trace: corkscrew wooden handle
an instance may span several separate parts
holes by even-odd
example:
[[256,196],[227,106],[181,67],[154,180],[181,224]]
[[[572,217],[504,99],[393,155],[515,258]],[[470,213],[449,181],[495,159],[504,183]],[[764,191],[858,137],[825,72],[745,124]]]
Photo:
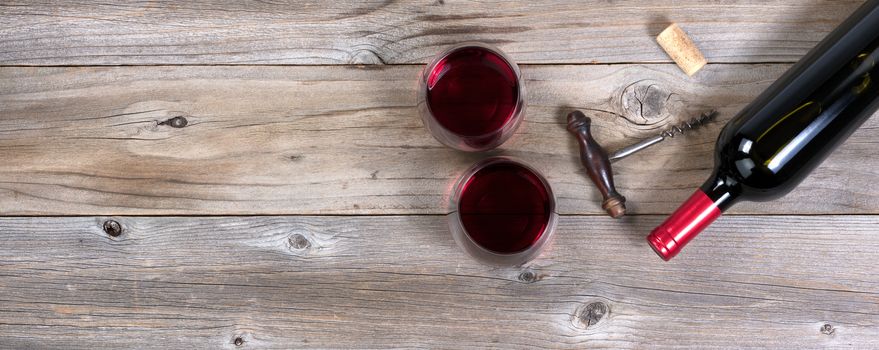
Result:
[[613,218],[619,218],[625,214],[625,198],[617,192],[614,185],[613,176],[611,165],[606,152],[595,140],[591,134],[591,119],[586,116],[580,111],[574,111],[568,114],[567,119],[568,123],[567,130],[573,134],[578,140],[580,151],[580,159],[590,178],[603,196],[602,208]]

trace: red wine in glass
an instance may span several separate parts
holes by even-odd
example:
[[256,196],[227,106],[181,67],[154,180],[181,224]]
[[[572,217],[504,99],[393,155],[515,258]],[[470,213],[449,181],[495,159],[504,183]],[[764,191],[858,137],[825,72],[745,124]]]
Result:
[[517,264],[525,262],[536,256],[553,231],[557,217],[555,210],[555,199],[547,182],[537,171],[525,164],[507,157],[493,157],[478,163],[464,174],[458,182],[453,201],[456,210],[450,217],[450,226],[457,242],[467,251],[478,258],[501,264]]
[[508,139],[519,125],[523,116],[524,92],[518,67],[497,49],[481,43],[468,43],[453,47],[443,52],[427,67],[422,78],[419,99],[419,109],[426,126],[437,139],[447,146],[466,151],[482,151],[495,148]]

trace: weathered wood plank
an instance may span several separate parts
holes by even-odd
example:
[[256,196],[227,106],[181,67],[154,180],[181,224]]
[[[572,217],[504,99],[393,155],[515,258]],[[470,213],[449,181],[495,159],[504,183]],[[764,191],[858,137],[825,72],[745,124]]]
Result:
[[[178,218],[132,217],[116,218],[125,229],[120,237],[110,238],[101,229],[103,218],[0,218],[0,324],[5,348],[84,348],[103,347],[176,348],[232,348],[235,337],[243,337],[243,348],[476,348],[695,348],[809,348],[879,348],[879,276],[873,271],[879,255],[878,216],[829,216],[723,217],[673,262],[664,263],[646,245],[642,237],[662,218],[655,216],[628,217],[623,222],[601,217],[563,217],[552,247],[527,267],[492,268],[467,258],[448,235],[443,216],[385,216],[381,217],[214,217]],[[593,305],[591,326],[586,306],[601,302],[609,311],[599,318]]]
[[155,1],[137,3],[117,0],[100,2],[38,1],[4,1],[0,8],[0,65],[275,64],[389,64],[423,62],[449,44],[475,39],[496,44],[523,63],[568,63],[671,62],[652,39],[671,22],[679,22],[701,48],[709,62],[794,62],[863,2],[859,0],[831,1],[809,0],[737,1],[562,1],[540,2],[529,1],[481,2],[449,0],[429,1],[373,1],[365,2],[289,1],[276,2],[254,1],[173,2]]
[[[460,172],[485,154],[467,154],[444,148],[427,133],[414,109],[417,67],[401,66],[378,68],[324,66],[320,67],[114,67],[92,68],[0,68],[0,215],[243,214],[446,214],[448,189]],[[710,65],[695,79],[689,79],[672,64],[655,65],[527,66],[524,71],[530,93],[526,119],[518,133],[496,153],[524,158],[546,174],[559,198],[559,212],[569,214],[602,214],[597,195],[578,164],[576,143],[565,130],[565,113],[574,107],[593,109],[597,139],[613,150],[681,120],[681,115],[717,107],[721,113],[719,122],[615,164],[618,189],[629,198],[631,213],[669,213],[708,177],[713,160],[713,143],[721,126],[787,68],[783,65]],[[879,151],[879,120],[873,118],[794,193],[770,204],[744,204],[736,208],[736,213],[879,213],[879,188],[870,186],[879,175],[879,159],[867,156]],[[169,120],[185,116],[188,125],[176,129]]]

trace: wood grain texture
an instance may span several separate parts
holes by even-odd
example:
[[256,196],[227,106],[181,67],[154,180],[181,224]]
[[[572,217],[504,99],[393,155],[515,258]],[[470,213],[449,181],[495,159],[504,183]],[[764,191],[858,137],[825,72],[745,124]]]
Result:
[[[166,1],[2,1],[0,11],[0,348],[205,348],[497,348],[610,349],[645,348],[724,349],[728,348],[879,349],[879,278],[874,270],[879,253],[879,214],[879,199],[879,189],[872,186],[879,174],[879,119],[873,117],[792,194],[769,204],[742,203],[713,225],[671,262],[661,262],[644,243],[645,234],[670,212],[709,175],[714,140],[722,125],[854,10],[863,1],[505,1]],[[492,42],[521,63],[530,95],[524,125],[501,149],[487,154],[465,154],[442,147],[424,129],[414,107],[419,65],[448,45],[468,40]],[[552,245],[540,258],[522,267],[488,267],[469,258],[452,241],[443,215],[447,212],[448,190],[455,178],[473,162],[493,154],[515,155],[542,170],[554,188],[562,216]],[[621,147],[712,107],[721,110],[719,122],[615,164],[617,187],[629,200],[630,216],[617,221],[602,216],[599,197],[578,164],[576,144],[564,128],[564,116],[573,108],[584,109],[594,120],[596,138],[610,149]],[[681,23],[711,63],[690,80],[676,68],[652,39],[671,22]],[[189,217],[12,217],[8,215],[212,215]]]
[[[241,214],[447,214],[448,190],[459,174],[486,154],[467,154],[443,147],[426,132],[414,106],[418,67],[182,67],[0,68],[0,215]],[[512,155],[530,163],[545,174],[559,199],[558,212],[565,214],[601,214],[600,197],[579,165],[576,142],[565,130],[565,114],[573,108],[585,109],[594,119],[594,137],[611,150],[654,134],[687,116],[715,107],[722,113],[718,122],[614,164],[617,188],[627,197],[631,214],[669,213],[706,179],[713,165],[713,145],[721,126],[788,67],[784,65],[710,65],[691,80],[670,63],[661,65],[525,66],[529,96],[525,122],[516,134],[494,154]],[[775,214],[879,213],[879,188],[869,186],[879,174],[879,160],[868,155],[879,152],[879,119],[872,118],[793,193],[770,204],[741,204],[733,212]],[[186,119],[186,127],[173,127],[176,116]]]
[[[112,239],[102,232],[103,218],[0,218],[0,302],[0,323],[4,347],[15,348],[452,348],[691,348],[783,348],[810,349],[879,347],[879,278],[874,269],[879,253],[877,216],[773,217],[723,217],[672,262],[663,262],[645,245],[644,234],[662,219],[657,216],[637,216],[618,221],[602,217],[562,217],[554,243],[541,257],[524,267],[493,268],[470,260],[453,242],[442,216],[386,216],[382,217],[286,217],[184,218],[120,217],[123,235]],[[241,336],[243,346],[232,345]]]
[[580,63],[671,62],[652,39],[671,22],[677,22],[690,34],[710,62],[795,62],[863,2],[859,0],[829,1],[807,0],[739,1],[543,1],[377,1],[351,2],[313,1],[194,1],[183,3],[171,1],[134,2],[113,0],[104,2],[44,1],[4,1],[0,6],[0,65],[119,65],[172,64],[379,64],[422,63],[448,45],[473,39],[496,44],[520,63]]

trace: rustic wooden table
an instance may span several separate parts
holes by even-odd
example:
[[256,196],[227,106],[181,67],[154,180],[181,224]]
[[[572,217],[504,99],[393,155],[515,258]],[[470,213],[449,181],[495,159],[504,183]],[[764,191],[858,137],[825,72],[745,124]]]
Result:
[[[126,2],[113,0],[95,4],[3,1],[0,5],[0,319],[1,348],[463,348],[879,348],[879,189],[875,185],[879,172],[879,117],[868,121],[800,187],[781,201],[738,205],[671,262],[663,262],[645,245],[644,236],[696,188],[711,171],[713,143],[721,126],[858,6],[861,1],[525,1],[481,2],[442,0],[435,2]],[[544,172],[559,197],[560,224],[553,246],[525,267],[494,268],[473,261],[455,245],[445,226],[447,191],[456,175],[486,154],[464,154],[441,146],[425,131],[414,109],[416,81],[424,62],[443,47],[468,39],[495,43],[521,64],[529,93],[526,120],[515,136],[494,153],[520,157]],[[596,193],[577,163],[576,143],[565,131],[564,115],[573,108],[588,110],[595,118],[596,137],[611,148],[625,145],[710,107],[721,111],[720,122],[615,164],[618,188],[629,200],[632,215],[618,221],[603,216]],[[712,63],[690,79],[682,73],[652,40],[669,22],[679,22]]]

